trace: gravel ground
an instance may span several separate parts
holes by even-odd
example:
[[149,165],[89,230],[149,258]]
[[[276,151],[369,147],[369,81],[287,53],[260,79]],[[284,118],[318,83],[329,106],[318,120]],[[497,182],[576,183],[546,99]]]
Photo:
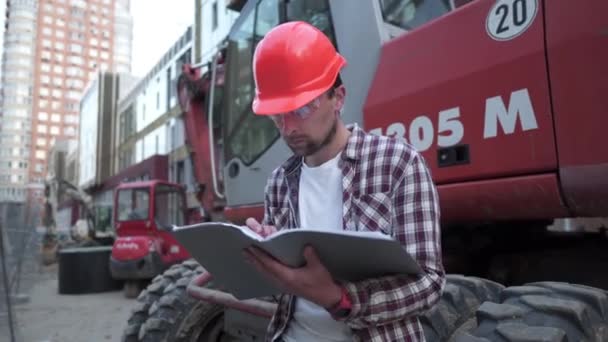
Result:
[[[25,294],[29,296],[29,301],[22,304],[16,304],[14,308],[16,319],[16,342],[24,342],[119,341],[126,321],[136,300],[124,298],[122,291],[82,295],[62,295],[58,293],[57,265],[41,268],[39,272],[31,276],[32,285]],[[3,311],[0,315],[0,342],[10,342],[7,313]]]

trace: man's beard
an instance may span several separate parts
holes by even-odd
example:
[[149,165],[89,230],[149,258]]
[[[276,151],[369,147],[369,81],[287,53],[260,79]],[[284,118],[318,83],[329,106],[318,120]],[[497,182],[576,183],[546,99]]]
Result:
[[[337,124],[338,120],[339,119],[335,118],[329,131],[325,137],[322,141],[317,143],[313,141],[308,140],[304,146],[293,146],[287,139],[286,142],[289,147],[295,155],[303,157],[309,156],[317,152],[324,147],[331,143],[336,135],[337,129]],[[298,139],[306,139],[303,137],[298,137]]]

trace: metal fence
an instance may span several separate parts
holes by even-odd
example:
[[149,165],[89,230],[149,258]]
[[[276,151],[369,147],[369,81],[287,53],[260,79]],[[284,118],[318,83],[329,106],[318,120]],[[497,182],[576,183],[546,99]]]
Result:
[[0,203],[0,325],[0,341],[21,341],[17,313],[18,306],[28,299],[27,294],[34,284],[34,278],[40,267],[39,257],[40,243],[39,235],[36,231],[34,218],[40,213],[38,206],[33,207],[22,203]]

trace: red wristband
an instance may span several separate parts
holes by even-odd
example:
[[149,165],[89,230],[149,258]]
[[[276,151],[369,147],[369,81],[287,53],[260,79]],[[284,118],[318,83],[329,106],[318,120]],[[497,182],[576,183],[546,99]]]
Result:
[[352,303],[349,295],[347,289],[343,286],[341,286],[341,298],[339,302],[328,310],[332,316],[340,318],[347,317],[350,312],[352,308]]

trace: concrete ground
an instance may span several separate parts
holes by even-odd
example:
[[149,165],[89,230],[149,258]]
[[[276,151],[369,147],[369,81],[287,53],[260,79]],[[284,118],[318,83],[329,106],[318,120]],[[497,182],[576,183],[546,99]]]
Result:
[[[58,293],[57,265],[47,267],[40,267],[38,272],[28,275],[31,285],[24,294],[29,295],[29,300],[23,304],[14,304],[16,338],[16,342],[44,342],[119,341],[135,300],[124,298],[122,291],[81,295],[62,295]],[[0,316],[0,342],[10,342],[7,313],[3,312]]]

